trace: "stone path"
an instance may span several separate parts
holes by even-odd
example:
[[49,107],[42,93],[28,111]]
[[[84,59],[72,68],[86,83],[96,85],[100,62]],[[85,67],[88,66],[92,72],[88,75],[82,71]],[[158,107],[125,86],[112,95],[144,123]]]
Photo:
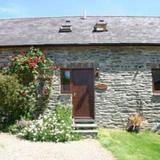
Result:
[[0,160],[112,160],[114,159],[110,152],[108,152],[100,146],[99,142],[93,139],[87,139],[79,141],[70,142],[64,143],[42,142],[32,142],[16,138],[15,136],[4,133],[0,133]]

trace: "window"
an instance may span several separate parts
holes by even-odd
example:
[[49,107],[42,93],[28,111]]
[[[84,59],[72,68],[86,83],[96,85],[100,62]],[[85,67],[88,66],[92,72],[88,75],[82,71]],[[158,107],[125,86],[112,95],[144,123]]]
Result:
[[152,76],[153,88],[153,92],[160,92],[160,69],[152,69]]
[[71,89],[71,83],[70,85],[71,81],[71,77],[70,72],[71,74],[70,70],[64,69],[62,69],[61,72],[61,92],[64,93],[70,93]]
[[103,32],[107,31],[107,23],[103,20],[99,20],[99,23],[98,21],[94,27],[94,32]]
[[70,20],[66,20],[65,24],[62,24],[59,30],[59,32],[72,32],[72,26],[70,22]]

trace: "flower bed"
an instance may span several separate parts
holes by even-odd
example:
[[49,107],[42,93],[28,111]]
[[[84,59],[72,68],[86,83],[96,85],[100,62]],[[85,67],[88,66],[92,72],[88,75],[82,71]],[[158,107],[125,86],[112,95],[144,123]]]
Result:
[[28,126],[29,125],[23,127],[18,125],[16,128],[12,128],[11,131],[12,131],[22,138],[34,141],[48,141],[61,142],[73,140],[76,140],[80,138],[80,135],[76,134],[72,132],[72,126],[71,110],[66,106],[57,106],[54,111],[50,110],[46,110],[44,114],[39,116],[40,117],[36,120],[32,121],[32,123]]

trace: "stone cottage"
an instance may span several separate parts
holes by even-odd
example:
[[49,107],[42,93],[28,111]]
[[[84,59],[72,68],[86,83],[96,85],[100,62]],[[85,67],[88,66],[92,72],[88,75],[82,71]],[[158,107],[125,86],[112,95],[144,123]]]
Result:
[[147,127],[152,128],[160,124],[160,17],[105,17],[61,17],[39,18],[5,19],[0,19],[0,64],[8,63],[8,57],[12,52],[27,49],[33,46],[40,48],[46,52],[48,57],[52,58],[60,70],[55,72],[53,83],[54,90],[52,94],[49,106],[52,107],[59,103],[69,104],[72,108],[72,115],[74,119],[89,120],[95,120],[98,126],[111,127],[124,127],[129,116],[135,112],[140,112],[146,121]]

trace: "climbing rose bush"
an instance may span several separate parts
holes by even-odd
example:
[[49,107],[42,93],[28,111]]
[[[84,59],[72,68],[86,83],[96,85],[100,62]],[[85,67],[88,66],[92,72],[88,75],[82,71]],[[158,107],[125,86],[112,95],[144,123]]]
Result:
[[48,102],[49,97],[51,90],[51,85],[53,70],[53,61],[45,56],[45,54],[39,49],[35,48],[31,48],[30,50],[26,52],[22,51],[23,52],[13,54],[10,58],[9,56],[11,62],[10,63],[8,71],[8,74],[16,74],[20,83],[24,86],[20,93],[21,97],[27,97],[29,102],[31,99],[33,103],[30,106],[28,111],[27,112],[29,113],[30,117],[34,117],[38,112],[46,107]]
[[54,109],[56,110],[46,110],[46,112],[42,115],[39,116],[38,120],[34,120],[30,126],[24,128],[18,132],[18,136],[29,140],[38,141],[48,141],[61,142],[73,140],[78,139],[81,137],[77,134],[74,134],[72,131],[72,124],[71,111],[68,107],[64,106],[58,106]]
[[51,68],[53,64],[53,61],[45,56],[45,52],[44,54],[40,49],[35,48],[31,48],[29,51],[25,52],[24,51],[20,53],[16,54],[13,54],[10,58],[11,62],[10,67],[10,71],[11,73],[15,73],[18,75],[19,79],[24,85],[28,85],[31,82],[37,82],[35,81],[39,78],[50,79],[52,75],[52,71]]

